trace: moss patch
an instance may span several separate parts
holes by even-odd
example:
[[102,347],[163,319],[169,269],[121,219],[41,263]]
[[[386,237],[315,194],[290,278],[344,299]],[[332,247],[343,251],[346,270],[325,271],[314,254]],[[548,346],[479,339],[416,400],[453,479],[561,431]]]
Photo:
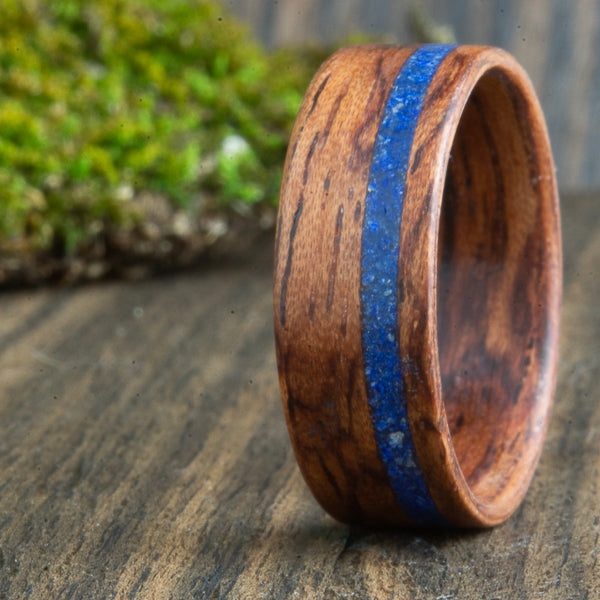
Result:
[[[325,53],[295,53],[282,51],[268,55],[216,2],[177,0],[5,0],[0,25],[0,276],[8,281],[28,262],[31,280],[40,264],[53,263],[58,274],[83,255],[102,257],[129,234],[130,252],[141,256],[140,247],[196,236],[196,247],[203,238],[206,245],[226,231],[230,214],[252,215],[269,224],[276,203],[287,138],[307,84]],[[103,268],[96,266],[91,270],[98,275],[112,269],[108,261]]]
[[[0,284],[27,284],[56,279],[71,280],[97,278],[108,275],[143,276],[149,272],[192,264],[219,240],[222,248],[236,246],[273,224],[286,146],[291,128],[308,83],[319,65],[335,48],[305,48],[267,53],[217,2],[206,0],[3,0],[0,24]],[[415,4],[408,15],[415,41],[447,41],[448,31],[431,23]],[[368,41],[364,35],[346,39],[346,44]]]

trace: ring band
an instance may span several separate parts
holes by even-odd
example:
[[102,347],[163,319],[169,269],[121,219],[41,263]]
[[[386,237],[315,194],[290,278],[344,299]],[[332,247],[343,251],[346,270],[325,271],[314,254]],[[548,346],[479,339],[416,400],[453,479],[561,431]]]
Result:
[[276,242],[274,277],[274,321],[280,386],[291,441],[304,478],[322,507],[342,522],[382,525],[491,526],[507,519],[523,499],[542,450],[555,385],[562,276],[559,207],[553,162],[542,111],[526,73],[505,51],[488,47],[430,44],[413,47],[370,45],[345,47],[328,58],[310,84],[292,132],[282,183]]

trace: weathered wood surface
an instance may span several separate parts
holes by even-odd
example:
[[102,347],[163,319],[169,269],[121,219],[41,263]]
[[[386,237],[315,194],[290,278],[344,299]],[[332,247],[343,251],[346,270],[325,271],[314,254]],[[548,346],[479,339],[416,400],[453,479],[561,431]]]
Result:
[[417,39],[411,24],[411,7],[418,6],[437,24],[450,26],[460,44],[491,44],[509,50],[526,69],[531,77],[544,109],[554,147],[560,186],[571,189],[595,189],[600,186],[599,137],[597,133],[600,126],[600,3],[593,0],[470,0],[299,0],[221,0],[240,18],[247,22],[265,43],[276,46],[294,44],[309,40],[335,42],[357,31],[388,36],[396,43],[409,43],[429,40]]
[[522,506],[506,524],[489,531],[444,533],[420,531],[376,532],[347,528],[325,515],[312,498],[299,473],[288,440],[277,385],[271,314],[271,243],[269,239],[252,254],[186,274],[138,283],[109,283],[75,289],[4,293],[0,306],[0,598],[216,598],[437,599],[600,598],[600,357],[600,277],[600,196],[564,197],[565,288],[561,359],[555,409],[540,466]]

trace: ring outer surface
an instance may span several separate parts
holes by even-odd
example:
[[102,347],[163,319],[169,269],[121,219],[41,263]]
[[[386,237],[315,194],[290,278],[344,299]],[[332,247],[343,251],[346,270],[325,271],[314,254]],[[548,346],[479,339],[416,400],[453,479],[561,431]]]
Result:
[[[433,72],[417,117],[405,173],[398,269],[404,295],[397,303],[398,341],[403,356],[402,375],[406,399],[406,419],[419,473],[426,483],[429,505],[402,506],[379,437],[365,369],[364,329],[365,311],[361,303],[365,285],[361,265],[369,184],[377,137],[391,92],[405,65],[425,46],[360,45],[340,49],[326,61],[311,82],[294,125],[284,169],[276,238],[274,280],[274,320],[279,378],[287,424],[297,461],[307,484],[322,507],[341,522],[377,525],[445,525],[463,527],[481,527],[499,524],[511,515],[524,497],[540,455],[547,427],[556,375],[561,278],[559,213],[554,167],[542,112],[528,77],[515,60],[503,50],[481,46],[449,46]],[[436,312],[437,242],[443,193],[450,152],[464,107],[479,80],[492,70],[507,80],[516,91],[515,110],[529,131],[531,148],[539,174],[535,193],[549,205],[543,233],[554,248],[545,267],[550,287],[544,366],[536,392],[541,398],[532,417],[526,456],[492,502],[484,502],[471,491],[456,457],[442,399]]]

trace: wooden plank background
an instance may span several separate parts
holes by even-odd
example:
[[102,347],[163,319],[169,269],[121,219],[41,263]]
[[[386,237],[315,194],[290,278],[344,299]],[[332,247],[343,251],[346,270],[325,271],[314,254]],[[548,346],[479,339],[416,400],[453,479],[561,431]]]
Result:
[[600,296],[600,195],[564,197],[565,287],[562,351],[555,409],[540,466],[523,505],[505,525],[483,532],[369,531],[349,528],[328,517],[310,496],[296,465],[287,435],[278,388],[273,345],[271,285],[272,239],[267,237],[252,250],[186,274],[138,282],[109,282],[77,288],[4,293],[0,300],[0,599],[184,599],[281,600],[286,599],[367,600],[436,598],[440,600],[595,599],[600,597],[600,318],[597,303]]
[[250,24],[262,41],[271,46],[289,45],[307,41],[333,42],[355,31],[386,35],[398,43],[415,40],[415,35],[409,26],[409,8],[417,4],[435,23],[450,25],[460,43],[490,44],[502,47],[512,52],[528,71],[540,97],[548,123],[558,170],[559,183],[562,189],[600,189],[600,2],[595,0],[263,0],[223,0],[238,17]]

